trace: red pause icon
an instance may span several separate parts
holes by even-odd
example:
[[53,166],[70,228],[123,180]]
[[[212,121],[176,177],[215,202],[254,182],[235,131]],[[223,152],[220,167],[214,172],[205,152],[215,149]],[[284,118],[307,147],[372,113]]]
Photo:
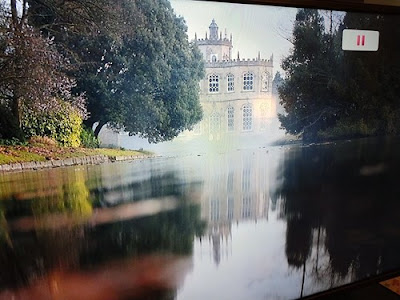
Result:
[[358,35],[357,38],[357,46],[361,46],[359,45],[364,46],[365,44],[365,35]]

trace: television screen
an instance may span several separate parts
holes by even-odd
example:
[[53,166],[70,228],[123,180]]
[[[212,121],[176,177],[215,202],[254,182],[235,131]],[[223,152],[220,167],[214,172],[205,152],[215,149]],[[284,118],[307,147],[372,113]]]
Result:
[[[312,296],[365,282],[374,284],[400,271],[400,175],[400,61],[399,57],[400,21],[398,13],[382,6],[340,6],[339,0],[331,9],[318,1],[304,5],[273,1],[275,5],[185,0],[100,1],[96,4],[77,1],[4,1],[0,5],[0,192],[0,299],[294,299]],[[73,133],[82,122],[87,126],[76,137]],[[103,149],[82,148],[97,145],[97,136]],[[139,150],[120,156],[121,149]]]

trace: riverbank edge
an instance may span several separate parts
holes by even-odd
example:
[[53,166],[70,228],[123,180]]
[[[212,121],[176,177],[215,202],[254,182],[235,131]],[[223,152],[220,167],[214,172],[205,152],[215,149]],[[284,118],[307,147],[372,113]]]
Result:
[[103,155],[96,155],[79,157],[69,158],[58,160],[39,161],[25,162],[5,164],[0,164],[0,173],[13,172],[33,170],[37,170],[53,168],[83,165],[94,165],[124,161],[130,161],[143,159],[157,157],[153,154],[144,154],[142,155],[113,156]]

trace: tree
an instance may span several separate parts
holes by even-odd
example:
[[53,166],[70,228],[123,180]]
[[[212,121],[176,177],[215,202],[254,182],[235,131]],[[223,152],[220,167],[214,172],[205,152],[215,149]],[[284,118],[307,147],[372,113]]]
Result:
[[[359,28],[379,31],[380,35],[380,47],[377,52],[356,53],[350,52],[345,53],[343,59],[344,77],[347,99],[350,99],[349,107],[349,111],[343,123],[348,125],[363,122],[365,135],[375,135],[400,134],[400,105],[398,100],[400,91],[400,85],[398,79],[398,75],[400,71],[400,63],[397,57],[398,53],[399,42],[392,37],[400,35],[399,23],[398,19],[393,15],[368,15],[356,13],[347,13],[343,22],[342,28]],[[363,128],[354,128],[359,131]]]
[[154,142],[172,139],[185,129],[189,129],[203,118],[198,96],[199,92],[198,82],[203,76],[203,64],[201,55],[196,46],[188,42],[184,20],[176,17],[168,1],[145,0],[137,4],[137,8],[143,16],[143,25],[139,27],[133,38],[125,39],[122,50],[125,57],[129,57],[122,79],[121,99],[123,102],[121,106],[124,110],[122,124],[130,134],[137,134]]
[[0,104],[10,112],[12,121],[19,132],[12,132],[13,136],[22,137],[21,129],[24,109],[27,108],[33,113],[60,109],[60,100],[69,102],[83,118],[86,114],[85,101],[83,95],[75,95],[71,92],[76,82],[65,74],[66,70],[71,67],[69,62],[62,55],[58,53],[51,39],[41,36],[39,32],[27,24],[27,2],[23,1],[21,10],[19,12],[16,0],[10,0],[9,7],[2,7],[0,37],[1,42],[0,63]]
[[[400,34],[397,17],[389,15],[346,13],[337,30],[332,14],[327,14],[330,18],[330,28],[327,32],[323,27],[324,22],[317,11],[299,10],[293,32],[294,46],[291,54],[283,62],[282,66],[287,73],[287,79],[280,89],[280,95],[287,114],[280,116],[281,124],[291,134],[303,134],[304,140],[348,138],[368,136],[389,135],[396,135],[400,133],[400,105],[398,99],[400,88],[398,81],[398,75],[400,71],[400,64],[396,56],[399,43],[392,37]],[[376,30],[380,32],[380,44],[384,45],[376,52],[354,52],[341,50],[341,32],[347,28]]]
[[284,79],[279,71],[277,71],[274,77],[273,81],[272,85],[273,83],[273,93],[276,93],[277,92],[279,87],[284,83]]
[[[105,19],[109,22],[97,22],[95,34],[71,32],[67,27],[67,35],[58,24],[68,23],[68,15],[59,14],[51,19],[31,18],[37,27],[44,28],[44,32],[55,36],[55,41],[63,46],[65,52],[69,52],[80,68],[73,74],[77,80],[77,91],[84,92],[88,100],[88,108],[90,116],[86,123],[90,128],[95,122],[99,122],[95,132],[96,136],[104,124],[109,124],[116,128],[123,128],[131,134],[136,134],[155,142],[172,139],[182,131],[190,128],[201,119],[202,113],[198,97],[198,81],[203,77],[203,68],[201,55],[194,44],[189,43],[186,33],[187,28],[183,19],[176,17],[168,1],[146,0],[142,1],[124,0],[115,4],[109,1],[105,4],[110,14]],[[40,1],[31,1],[36,3],[35,11],[40,11]],[[46,2],[58,2],[55,0],[46,0]],[[111,26],[114,22],[119,26]]]
[[90,92],[95,97],[89,97],[89,108],[91,115],[89,122],[100,122],[96,134],[104,124],[109,123],[117,128],[122,127],[132,135],[137,135],[148,138],[150,142],[157,142],[171,139],[184,130],[188,129],[201,120],[202,113],[198,97],[198,82],[203,76],[203,68],[201,55],[194,44],[188,42],[184,20],[176,17],[168,1],[145,0],[138,2],[124,1],[127,21],[139,16],[140,22],[132,31],[124,34],[120,43],[113,42],[102,54],[103,63],[98,69],[97,74],[83,77],[84,86],[98,87]]
[[279,90],[281,101],[287,113],[286,115],[278,115],[282,125],[290,134],[302,134],[305,140],[311,140],[317,137],[318,132],[334,124],[337,118],[338,107],[340,107],[341,92],[338,88],[337,74],[341,71],[336,67],[340,54],[336,40],[337,38],[336,31],[332,28],[330,32],[326,32],[323,18],[317,10],[311,9],[299,9],[297,14],[293,32],[293,48],[291,54],[283,60],[282,67],[287,74],[287,78]]
[[70,54],[74,54],[71,47],[68,46],[70,36],[96,36],[100,34],[108,33],[116,36],[129,30],[129,26],[121,16],[125,13],[121,1],[116,2],[107,0],[88,1],[86,0],[26,0],[29,6],[27,17],[30,24],[38,28],[43,33],[47,35],[56,37],[63,47],[61,49],[70,51]]

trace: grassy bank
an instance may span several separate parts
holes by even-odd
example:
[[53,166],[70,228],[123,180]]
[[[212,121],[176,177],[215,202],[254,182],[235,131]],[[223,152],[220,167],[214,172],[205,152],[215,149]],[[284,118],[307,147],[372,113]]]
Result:
[[105,155],[111,157],[148,155],[152,153],[144,151],[136,151],[102,148],[95,149],[79,148],[73,148],[53,146],[0,146],[0,164],[4,164],[28,162],[37,162],[51,160],[60,160],[64,159],[98,155]]

